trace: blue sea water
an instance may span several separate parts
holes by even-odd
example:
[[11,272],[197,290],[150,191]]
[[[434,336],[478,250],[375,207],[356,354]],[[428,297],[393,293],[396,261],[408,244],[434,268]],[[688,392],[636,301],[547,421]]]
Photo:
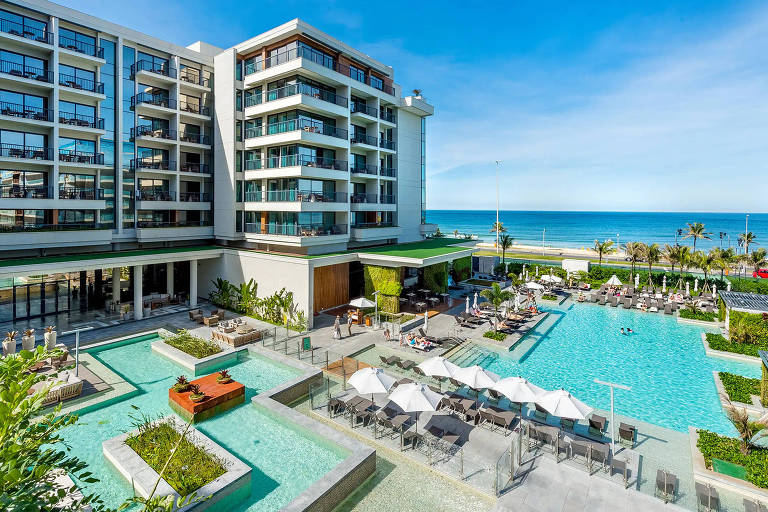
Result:
[[[630,212],[578,212],[556,211],[500,211],[500,220],[517,243],[541,246],[543,233],[546,246],[579,248],[592,246],[595,239],[611,239],[622,244],[628,241],[665,244],[675,244],[677,230],[686,228],[687,223],[699,222],[704,223],[707,231],[711,233],[711,240],[698,240],[697,248],[738,246],[738,236],[745,231],[745,214],[730,213]],[[476,235],[480,238],[489,241],[496,237],[489,231],[496,219],[496,210],[427,210],[427,222],[437,224],[443,233],[450,235],[455,230]],[[748,229],[756,235],[757,245],[768,246],[768,214],[750,214]],[[692,241],[677,237],[680,243],[691,245]],[[720,232],[725,233],[721,241]]]

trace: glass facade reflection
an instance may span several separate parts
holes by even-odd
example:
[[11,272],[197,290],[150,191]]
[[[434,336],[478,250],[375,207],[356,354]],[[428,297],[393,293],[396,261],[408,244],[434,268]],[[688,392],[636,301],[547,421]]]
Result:
[[110,171],[102,171],[100,186],[104,191],[104,196],[106,203],[106,208],[100,211],[100,223],[104,226],[116,228],[115,215],[115,177],[117,172],[115,154],[115,136],[116,128],[115,103],[116,79],[116,43],[102,38],[99,44],[103,50],[106,63],[100,67],[100,79],[104,84],[104,93],[106,98],[99,103],[99,117],[103,118],[105,133],[100,140],[100,152],[104,154],[104,164],[110,166]]
[[131,107],[132,98],[136,93],[136,85],[133,79],[131,70],[136,58],[136,50],[123,45],[122,66],[122,112],[123,124],[121,132],[122,148],[121,190],[122,216],[123,229],[135,229],[135,223],[134,204],[135,174],[130,165],[135,156],[135,146],[131,138],[132,131],[136,126],[135,112]]

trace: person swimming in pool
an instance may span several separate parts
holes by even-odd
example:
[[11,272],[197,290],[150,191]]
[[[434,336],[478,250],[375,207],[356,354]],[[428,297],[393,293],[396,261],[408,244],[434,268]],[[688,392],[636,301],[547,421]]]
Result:
[[631,328],[627,327],[626,329],[626,333],[629,334],[634,334],[634,332]]
[[620,334],[624,335],[628,334],[624,331],[626,330],[622,327],[620,330]]

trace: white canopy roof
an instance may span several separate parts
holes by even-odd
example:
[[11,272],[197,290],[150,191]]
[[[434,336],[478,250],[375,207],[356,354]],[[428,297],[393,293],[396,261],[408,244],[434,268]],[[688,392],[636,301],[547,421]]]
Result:
[[541,278],[542,281],[556,283],[560,283],[564,280],[558,276],[554,275],[543,275]]
[[543,290],[544,286],[539,283],[538,283],[531,281],[530,282],[526,282],[525,286],[529,289],[536,290]]
[[607,285],[614,286],[620,286],[623,284],[622,283],[619,279],[614,273],[606,283]]
[[477,365],[461,368],[454,371],[453,378],[458,381],[474,389],[490,388],[499,380],[499,376],[492,372],[488,371]]
[[358,308],[366,308],[375,307],[375,303],[364,297],[360,297],[350,301],[349,305]]

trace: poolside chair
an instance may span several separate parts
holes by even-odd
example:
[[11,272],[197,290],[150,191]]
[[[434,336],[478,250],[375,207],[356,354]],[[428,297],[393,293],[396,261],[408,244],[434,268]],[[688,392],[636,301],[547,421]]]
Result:
[[658,469],[656,479],[655,495],[661,499],[666,503],[675,501],[675,497],[678,479],[673,473]]
[[629,448],[633,448],[634,446],[636,435],[636,427],[632,425],[621,422],[619,428],[619,438],[620,444]]
[[414,429],[409,429],[403,433],[401,451],[410,444],[412,449],[416,449],[419,445],[423,444],[423,435],[419,433]]
[[610,445],[605,444],[601,443],[590,443],[590,459],[589,470],[591,474],[592,468],[594,463],[597,462],[601,464],[603,470],[607,470],[608,466],[610,449]]
[[600,294],[598,298],[598,304],[601,305],[605,305],[606,303],[606,297],[604,294]]
[[384,357],[383,355],[379,355],[380,360],[385,364],[389,366],[393,365],[394,364],[401,359],[397,356]]
[[46,395],[42,403],[43,407],[54,404],[59,402],[60,398],[60,389],[51,389]]
[[503,398],[503,395],[499,393],[499,392],[492,389],[487,390],[490,401],[497,403]]
[[611,307],[617,307],[618,305],[619,299],[620,298],[614,295],[610,297],[610,303]]
[[672,306],[670,303],[666,303],[664,307],[664,314],[671,315],[673,314]]
[[593,414],[589,420],[589,433],[594,436],[602,438],[603,432],[605,428],[607,420],[606,418],[599,415]]
[[565,418],[561,418],[560,421],[561,426],[564,430],[571,431],[571,433],[574,429],[575,421],[572,419]]
[[622,304],[625,309],[630,309],[632,306],[632,298],[630,297],[624,297]]
[[197,314],[201,314],[203,312],[199,309],[191,309],[193,310],[189,310],[188,315],[189,313],[189,319],[191,320],[195,320],[194,316]]
[[407,371],[416,365],[415,361],[409,360],[399,360],[395,362],[396,366],[397,366],[403,370]]
[[609,468],[609,476],[613,476],[614,473],[618,472],[622,475],[624,483],[625,489],[628,487],[629,467],[628,461],[618,458],[612,456]]
[[73,375],[67,380],[67,383],[60,386],[59,391],[60,400],[63,401],[73,398],[79,397],[81,395],[83,386],[83,380]]
[[474,325],[473,325],[469,322],[463,319],[459,316],[455,316],[456,321],[459,326],[461,327],[465,327],[474,328]]
[[745,512],[768,512],[768,506],[767,506],[760,502],[755,500],[751,500],[747,498],[743,498],[743,504]]
[[535,405],[534,415],[535,419],[545,423],[548,415],[548,412],[542,408],[537,404],[533,404]]
[[701,511],[710,512],[718,511],[720,508],[719,496],[715,488],[708,484],[703,484],[696,481],[695,486],[697,498],[697,510]]
[[572,440],[568,445],[568,449],[570,453],[570,458],[576,461],[581,460],[587,468],[590,464],[590,450],[589,445],[587,442]]

